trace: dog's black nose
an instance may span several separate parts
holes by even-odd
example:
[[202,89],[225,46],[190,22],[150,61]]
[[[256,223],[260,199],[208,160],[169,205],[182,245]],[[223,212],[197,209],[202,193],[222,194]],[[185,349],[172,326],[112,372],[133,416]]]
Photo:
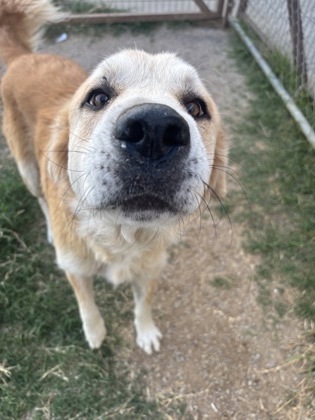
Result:
[[160,104],[151,104],[147,103],[132,107],[119,117],[116,124],[115,137],[121,142],[121,146],[126,148],[130,154],[137,154],[148,159],[157,161],[170,159],[179,148],[189,149],[190,141],[190,136],[189,127],[186,121],[173,109],[168,106]]

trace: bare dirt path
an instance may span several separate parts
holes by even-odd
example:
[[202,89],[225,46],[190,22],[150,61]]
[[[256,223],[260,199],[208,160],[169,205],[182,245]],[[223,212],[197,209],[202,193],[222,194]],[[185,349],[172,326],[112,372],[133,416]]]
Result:
[[[232,220],[232,226],[227,218],[222,218],[215,231],[211,217],[202,219],[202,224],[190,227],[177,246],[172,249],[170,263],[161,280],[156,302],[156,317],[164,336],[161,353],[150,357],[145,355],[134,345],[134,332],[128,327],[120,333],[130,345],[117,356],[127,359],[133,373],[145,368],[148,398],[157,399],[164,405],[185,403],[187,408],[183,418],[236,419],[280,419],[297,418],[294,412],[282,407],[300,379],[294,363],[287,363],[292,357],[292,345],[299,334],[299,324],[288,314],[278,323],[265,314],[262,307],[257,303],[258,290],[253,277],[257,260],[243,251],[241,245],[244,228]],[[58,44],[47,41],[41,50],[61,54],[79,61],[87,70],[92,69],[103,57],[126,47],[142,48],[150,52],[173,51],[194,65],[198,70],[220,108],[228,132],[235,119],[235,109],[246,111],[248,94],[244,81],[229,56],[228,34],[220,30],[186,27],[177,30],[162,28],[145,35],[123,34],[117,37],[107,36],[90,37],[84,34],[70,36],[66,42]],[[238,188],[231,180],[229,188]]]

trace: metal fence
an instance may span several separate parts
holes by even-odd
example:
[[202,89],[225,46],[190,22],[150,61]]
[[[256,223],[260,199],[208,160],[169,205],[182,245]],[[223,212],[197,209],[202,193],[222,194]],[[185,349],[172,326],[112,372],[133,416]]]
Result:
[[226,14],[229,8],[225,7],[226,0],[161,0],[157,1],[153,0],[55,0],[54,3],[62,7],[62,9],[71,13],[71,15],[68,19],[70,23],[107,23],[124,22],[147,21],[162,21],[197,20],[219,20],[226,21]]
[[315,99],[315,0],[238,0],[236,3],[236,14],[242,22],[256,34],[261,42],[256,43],[267,60],[271,65],[273,69],[293,98],[299,97],[303,91],[308,93],[313,100],[313,107]]

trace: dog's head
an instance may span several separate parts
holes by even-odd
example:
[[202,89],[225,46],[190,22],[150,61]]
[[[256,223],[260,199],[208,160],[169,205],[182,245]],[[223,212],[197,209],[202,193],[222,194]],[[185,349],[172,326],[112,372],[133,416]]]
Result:
[[102,211],[119,223],[155,225],[194,213],[203,201],[206,191],[221,197],[225,192],[225,170],[227,150],[221,131],[219,114],[214,103],[194,68],[172,54],[166,53],[152,55],[136,50],[126,50],[104,60],[76,92],[70,105],[68,159],[67,165],[70,184],[82,208]]

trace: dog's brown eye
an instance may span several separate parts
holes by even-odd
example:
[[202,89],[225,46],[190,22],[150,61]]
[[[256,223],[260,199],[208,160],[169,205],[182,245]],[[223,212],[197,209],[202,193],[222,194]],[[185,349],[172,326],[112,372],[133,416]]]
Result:
[[92,94],[88,101],[88,104],[92,106],[92,107],[96,109],[100,109],[108,102],[109,98],[110,97],[103,92],[97,92],[93,94]]
[[185,105],[188,113],[194,118],[202,117],[205,113],[203,110],[201,103],[199,101],[195,100],[196,101],[187,102]]

